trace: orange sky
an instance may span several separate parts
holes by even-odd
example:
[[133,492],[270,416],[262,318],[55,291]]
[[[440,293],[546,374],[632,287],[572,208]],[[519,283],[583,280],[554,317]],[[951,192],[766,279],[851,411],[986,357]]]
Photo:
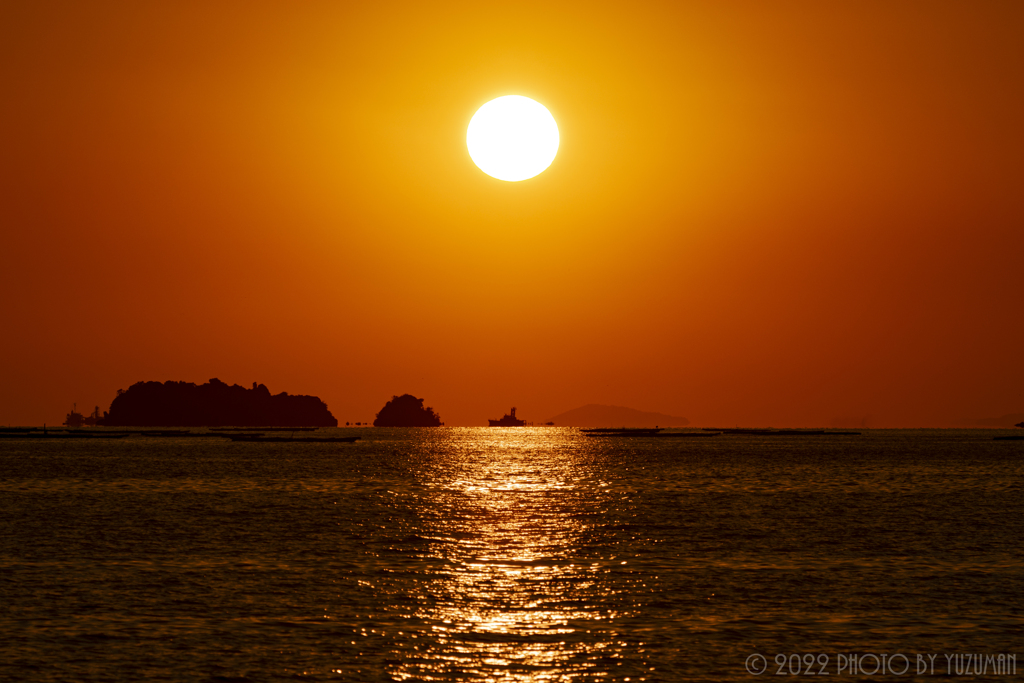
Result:
[[[705,425],[828,425],[837,417],[870,418],[875,426],[943,425],[1024,410],[1024,9],[1020,2],[394,3],[7,3],[0,7],[2,304],[0,424],[59,423],[71,405],[108,407],[117,389],[141,380],[264,382],[274,391],[318,394],[342,422],[369,419],[395,393],[420,395],[450,424],[480,424],[516,405],[527,420],[540,420],[588,402],[679,414]],[[480,104],[511,93],[543,102],[560,124],[560,153],[548,171],[522,184],[496,181],[475,168],[465,148],[465,127]]]

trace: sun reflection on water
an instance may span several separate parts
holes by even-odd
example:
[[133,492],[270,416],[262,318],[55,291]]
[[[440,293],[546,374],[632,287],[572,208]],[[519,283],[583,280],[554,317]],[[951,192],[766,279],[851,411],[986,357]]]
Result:
[[[612,586],[603,579],[613,561],[586,547],[594,526],[593,513],[610,503],[590,462],[587,443],[572,433],[538,429],[497,428],[473,431],[470,439],[463,436],[458,460],[425,458],[419,475],[423,493],[416,502],[420,534],[429,541],[423,555],[444,562],[444,569],[426,576],[419,592],[420,603],[407,617],[433,635],[410,649],[403,647],[388,672],[397,680],[443,680],[455,676],[477,680],[540,681],[578,677],[602,677],[622,654],[616,642],[615,620],[626,615],[616,609]],[[429,451],[452,453],[451,443],[443,449]]]

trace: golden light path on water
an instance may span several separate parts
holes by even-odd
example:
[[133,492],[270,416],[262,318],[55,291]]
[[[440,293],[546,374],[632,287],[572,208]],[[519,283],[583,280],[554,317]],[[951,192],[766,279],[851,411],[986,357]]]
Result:
[[752,653],[1013,653],[1019,649],[1024,599],[1020,596],[1023,462],[1018,445],[970,430],[874,430],[858,435],[780,436],[722,434],[713,438],[588,437],[577,430],[553,427],[536,429],[441,428],[361,430],[358,443],[225,443],[218,438],[0,439],[0,573],[6,580],[0,614],[0,680],[177,680],[628,681],[715,683],[752,678],[744,665]]
[[612,660],[621,657],[614,621],[626,615],[615,607],[615,590],[605,578],[612,566],[623,569],[628,561],[614,556],[609,549],[587,548],[597,511],[605,511],[614,502],[609,483],[594,469],[586,441],[577,437],[569,440],[551,429],[493,428],[461,440],[454,454],[453,443],[435,444],[418,474],[424,493],[416,504],[420,528],[427,542],[424,559],[444,560],[444,567],[427,577],[421,588],[421,602],[410,617],[433,635],[401,653],[388,672],[397,680],[445,680],[456,674],[484,681],[540,681],[561,679],[570,674],[603,676],[592,669],[616,669]]

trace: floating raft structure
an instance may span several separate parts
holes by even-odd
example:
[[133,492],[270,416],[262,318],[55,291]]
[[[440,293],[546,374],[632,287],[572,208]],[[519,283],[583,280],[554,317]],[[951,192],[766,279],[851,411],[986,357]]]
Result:
[[580,429],[584,435],[590,437],[634,437],[657,438],[688,438],[717,436],[718,434],[707,431],[665,432],[660,428],[595,428],[591,429]]
[[674,431],[666,432],[661,428],[596,428],[579,430],[587,437],[637,437],[660,438],[686,438],[709,437],[724,435],[779,436],[847,436],[860,435],[862,432],[819,430],[791,429],[711,428],[703,428],[699,431]]
[[317,431],[319,427],[211,427],[209,431],[218,432],[257,432],[261,433],[266,432],[306,432]]
[[50,430],[38,431],[35,430],[22,432],[6,431],[0,433],[0,439],[29,439],[33,440],[70,439],[84,440],[99,439],[120,439],[129,435],[129,433],[117,432],[102,432],[90,433],[58,431],[48,431]]
[[233,434],[224,436],[234,442],[259,443],[352,443],[362,438],[358,436],[342,437],[301,437],[297,438],[278,436],[265,436],[261,434]]
[[816,430],[808,429],[770,429],[748,428],[701,428],[705,431],[710,431],[732,435],[775,436],[844,436],[861,435],[861,432],[853,431]]
[[336,437],[298,436],[300,437],[276,435],[268,436],[264,432],[278,433],[311,432],[318,428],[213,428],[209,431],[197,432],[184,429],[145,429],[127,430],[53,429],[28,427],[24,428],[3,428],[0,432],[0,439],[66,440],[122,439],[129,436],[137,436],[155,438],[206,438],[227,439],[234,442],[271,443],[301,442],[312,443],[353,443],[361,438],[357,436]]

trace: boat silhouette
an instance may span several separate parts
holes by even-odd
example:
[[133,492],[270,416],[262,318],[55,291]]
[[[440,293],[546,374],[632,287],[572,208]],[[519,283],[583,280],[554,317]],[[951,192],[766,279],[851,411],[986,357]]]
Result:
[[512,406],[510,414],[506,414],[499,420],[489,419],[489,426],[493,427],[498,426],[524,426],[527,421],[516,418],[516,408]]

